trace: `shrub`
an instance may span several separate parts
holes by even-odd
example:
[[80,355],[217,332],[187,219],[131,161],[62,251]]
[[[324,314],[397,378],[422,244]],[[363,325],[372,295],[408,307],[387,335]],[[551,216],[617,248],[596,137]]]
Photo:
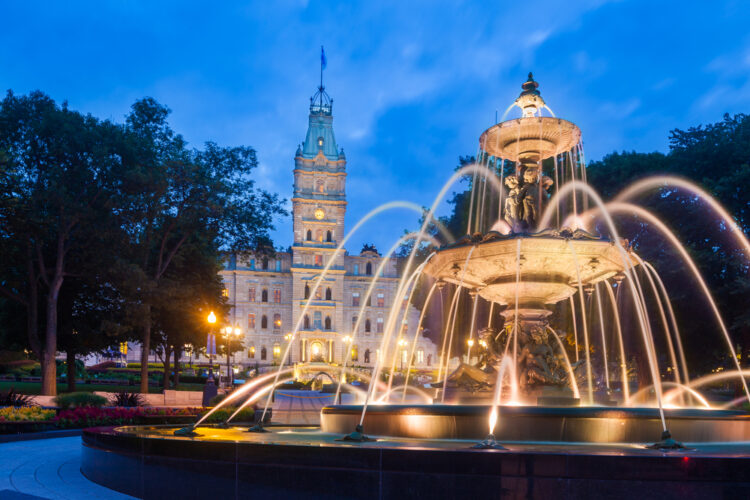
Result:
[[37,406],[32,396],[17,393],[14,388],[10,388],[7,392],[0,392],[0,407],[4,406],[15,407],[22,407]]
[[74,393],[69,393],[58,395],[55,399],[56,404],[62,409],[76,408],[81,407],[92,407],[99,408],[108,402],[105,397],[85,392],[72,392]]
[[127,392],[123,391],[115,394],[110,401],[111,406],[126,407],[139,407],[145,404],[143,397],[140,393],[134,392]]
[[22,422],[20,421],[32,422],[47,421],[52,419],[55,415],[55,410],[48,409],[44,409],[34,406],[36,407],[24,407],[20,408],[12,407],[0,408],[0,423],[5,422]]
[[136,408],[108,408],[106,409],[94,407],[78,407],[60,411],[55,420],[57,426],[62,428],[79,427],[88,427],[106,425],[120,425],[133,424],[137,422],[141,415],[140,410]]

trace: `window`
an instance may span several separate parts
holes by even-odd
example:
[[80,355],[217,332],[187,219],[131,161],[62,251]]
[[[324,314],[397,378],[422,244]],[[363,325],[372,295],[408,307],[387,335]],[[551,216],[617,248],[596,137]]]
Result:
[[352,306],[359,306],[360,304],[360,293],[358,292],[353,292],[352,295]]
[[358,264],[354,264],[353,267],[353,273],[354,275],[358,275],[359,273],[359,266]]
[[314,265],[318,267],[322,267],[323,265],[323,260],[322,255],[315,255],[314,258]]
[[353,331],[357,321],[357,317],[356,315],[352,317],[352,331]]
[[376,322],[377,324],[376,328],[377,328],[376,332],[382,334],[384,329],[384,320],[382,317],[378,317]]
[[308,315],[305,315],[303,321],[303,329],[305,330],[309,330],[310,328],[310,319]]
[[226,298],[227,297],[229,296],[229,293],[227,288],[223,288],[222,291],[222,296]]
[[275,265],[275,269],[278,273],[279,272],[281,271],[281,262],[280,260],[276,260]]
[[253,359],[255,358],[255,348],[254,346],[250,346],[248,350],[248,358]]
[[274,303],[281,303],[281,290],[279,289],[275,289],[274,292]]
[[319,330],[322,329],[322,315],[320,311],[315,311],[313,316],[314,320],[313,322],[314,324],[314,328]]
[[250,313],[249,315],[248,313],[248,329],[250,330],[254,330],[255,328],[255,315],[254,313]]
[[318,283],[318,286],[315,291],[315,299],[320,300],[322,299],[322,289]]
[[368,307],[372,305],[371,295],[370,294],[367,298],[366,304]]
[[268,320],[266,315],[263,315],[261,319],[261,328],[263,329],[267,329],[268,327]]
[[372,263],[368,262],[366,265],[366,275],[370,276],[371,274],[372,276]]
[[256,300],[256,291],[254,287],[252,287],[248,289],[248,300],[251,302],[255,302]]
[[304,293],[304,298],[307,299],[309,298],[310,294],[310,288],[308,284],[305,284]]
[[329,300],[328,301],[332,300],[332,292],[330,288],[327,288],[326,291],[325,296],[325,300]]
[[281,316],[279,313],[275,313],[273,317],[273,324],[274,330],[278,330],[281,328],[282,324]]
[[269,262],[268,258],[264,257],[262,261],[262,269],[264,270],[268,270],[269,266]]
[[307,230],[306,238],[308,242],[312,240],[312,232],[311,230]]
[[[325,191],[325,184],[323,180],[318,180],[316,184],[317,188],[318,193],[324,193]],[[322,146],[322,138],[320,138],[319,141],[319,145]]]
[[266,303],[268,302],[268,291],[267,289],[263,289],[261,295],[261,302]]
[[255,268],[255,259],[251,259],[250,262],[250,269],[254,270]]
[[364,363],[369,364],[370,362],[370,349],[366,349],[366,350],[364,353]]
[[417,352],[417,363],[424,363],[424,351],[421,349],[420,348]]
[[365,320],[365,332],[367,333],[371,332],[371,322],[369,318]]
[[325,328],[327,331],[332,329],[332,324],[330,316],[326,316],[324,324]]
[[384,293],[378,293],[377,296],[377,307],[385,307],[385,304]]
[[358,347],[357,345],[353,345],[352,347],[351,354],[351,360],[354,361],[358,361]]
[[281,349],[279,344],[277,343],[275,343],[273,347],[273,356],[274,360],[278,360],[280,357],[281,353]]
[[326,242],[332,242],[332,233],[329,229],[326,234]]
[[267,350],[265,346],[264,345],[261,349],[261,360],[266,360],[267,356]]
[[323,242],[323,232],[321,229],[317,229],[316,232],[316,240],[319,242]]

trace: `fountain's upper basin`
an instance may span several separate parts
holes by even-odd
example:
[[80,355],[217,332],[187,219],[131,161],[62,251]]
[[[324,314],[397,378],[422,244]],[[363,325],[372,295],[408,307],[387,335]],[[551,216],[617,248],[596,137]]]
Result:
[[480,137],[480,147],[490,155],[512,161],[538,161],[568,151],[577,145],[581,137],[581,130],[574,124],[566,120],[552,117],[526,117],[506,121],[495,125],[486,130]]
[[[656,439],[662,431],[658,408],[565,407],[515,406],[499,406],[498,411],[499,417],[493,434],[501,441],[607,443],[645,443]],[[407,438],[440,439],[482,439],[487,435],[491,405],[436,405],[376,405],[368,407],[364,423],[365,430],[369,435]],[[750,441],[750,414],[738,411],[699,409],[667,409],[665,413],[667,424],[674,437],[687,442],[713,442]],[[362,412],[362,405],[331,405],[321,409],[321,429],[326,432],[347,434],[358,423]]]
[[[620,250],[611,240],[584,238],[568,238],[551,235],[530,235],[494,236],[490,233],[480,241],[464,241],[440,249],[423,270],[434,278],[475,290],[486,300],[505,305],[514,304],[517,296],[521,307],[539,308],[545,304],[555,304],[573,295],[577,290],[579,275],[581,285],[589,285],[622,273],[627,268],[638,264],[632,252]],[[476,247],[472,252],[467,263],[467,258],[472,247]],[[516,276],[520,265],[520,275]]]

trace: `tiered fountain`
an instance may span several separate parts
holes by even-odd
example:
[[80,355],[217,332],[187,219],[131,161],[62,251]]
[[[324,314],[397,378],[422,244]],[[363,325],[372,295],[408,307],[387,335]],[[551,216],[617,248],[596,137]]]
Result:
[[[629,483],[628,495],[668,497],[710,492],[712,483],[732,484],[733,492],[750,491],[736,457],[750,457],[750,416],[744,412],[713,408],[697,390],[703,382],[734,378],[750,396],[725,325],[694,263],[662,222],[626,200],[644,190],[670,183],[704,198],[723,217],[726,227],[734,227],[729,214],[696,186],[676,178],[654,178],[639,182],[606,205],[587,184],[580,129],[572,123],[552,116],[530,73],[515,104],[523,116],[493,125],[481,135],[477,164],[462,168],[448,182],[435,201],[413,248],[417,249],[446,190],[463,175],[473,176],[468,235],[437,249],[418,267],[410,256],[386,329],[374,373],[359,403],[323,407],[319,430],[253,427],[193,425],[186,428],[134,427],[85,432],[83,471],[93,479],[130,494],[163,485],[163,473],[188,493],[224,491],[239,497],[244,493],[367,497],[398,496],[463,496],[505,490],[527,497],[591,496],[590,480],[599,481],[594,497],[623,494],[622,484],[649,475],[649,485]],[[609,212],[635,213],[665,234],[694,273],[712,307],[737,371],[691,380],[668,294],[656,270],[631,250],[627,241],[619,236]],[[437,289],[454,290],[447,304],[441,364],[426,401],[408,399],[406,384],[402,392],[392,389],[396,355],[407,340],[398,337],[402,302],[411,300],[415,284],[423,272],[433,281],[417,328],[418,332]],[[285,354],[277,373],[250,381],[221,404],[252,394],[247,406],[266,393],[264,417],[274,388],[290,376]],[[651,385],[631,395],[626,363],[635,353],[626,351],[624,335],[636,335]],[[473,297],[473,313],[468,324],[456,324],[460,293]],[[469,338],[465,364],[452,362],[453,335]],[[127,484],[106,472],[128,466],[140,475],[140,486]],[[628,299],[633,315],[629,332],[621,325],[619,304]],[[477,324],[476,306],[480,298],[490,304],[488,325]],[[659,360],[667,358],[672,380],[663,379]],[[735,226],[734,233],[750,255],[750,243]],[[207,489],[194,486],[197,471],[206,477]],[[643,289],[649,285],[657,304],[648,303]],[[565,310],[573,319],[564,325],[558,317]],[[391,366],[387,385],[376,382]],[[665,340],[655,343],[655,332],[664,330]],[[661,325],[650,325],[651,316],[661,317]],[[592,455],[603,468],[592,469]],[[666,345],[667,353],[657,353],[657,345]],[[696,451],[688,451],[672,434]],[[412,387],[423,399],[428,394]]]

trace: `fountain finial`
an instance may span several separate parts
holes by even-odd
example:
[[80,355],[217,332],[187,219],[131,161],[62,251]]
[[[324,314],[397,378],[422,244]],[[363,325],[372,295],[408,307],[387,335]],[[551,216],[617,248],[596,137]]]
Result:
[[534,80],[532,72],[529,72],[527,81],[522,84],[522,91],[517,99],[516,98],[515,104],[523,110],[523,117],[531,117],[541,113],[541,109],[546,106],[538,89],[539,83]]

